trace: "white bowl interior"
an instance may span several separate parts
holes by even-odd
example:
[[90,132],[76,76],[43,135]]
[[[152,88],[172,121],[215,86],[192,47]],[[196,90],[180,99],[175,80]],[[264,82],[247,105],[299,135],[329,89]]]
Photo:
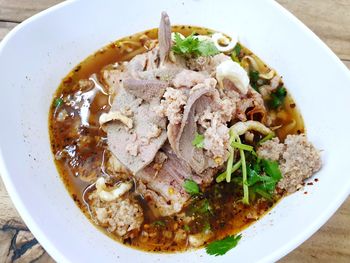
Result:
[[[320,182],[305,189],[307,196],[301,191],[284,199],[267,215],[243,233],[243,238],[239,245],[225,256],[214,258],[219,262],[234,260],[242,262],[274,261],[298,245],[319,228],[338,207],[349,193],[350,177],[346,176],[346,149],[350,148],[346,135],[350,124],[342,123],[350,113],[347,102],[350,98],[350,78],[347,69],[318,39],[294,18],[272,1],[208,1],[166,1],[156,0],[141,4],[137,1],[110,1],[102,3],[95,1],[70,1],[32,18],[15,29],[3,42],[0,49],[1,99],[0,108],[2,126],[0,140],[0,170],[6,185],[21,215],[42,244],[58,262],[108,262],[132,260],[136,262],[185,262],[190,257],[192,261],[211,262],[213,258],[206,255],[204,250],[175,254],[155,254],[142,252],[120,245],[103,234],[88,221],[71,199],[58,175],[50,148],[48,132],[48,112],[53,94],[63,77],[77,64],[101,47],[118,38],[158,26],[161,11],[166,10],[174,24],[188,24],[208,27],[228,33],[237,31],[241,41],[256,54],[280,73],[300,108],[304,118],[309,138],[318,148],[323,149],[324,166],[316,176]],[[339,95],[329,94],[336,89]]]

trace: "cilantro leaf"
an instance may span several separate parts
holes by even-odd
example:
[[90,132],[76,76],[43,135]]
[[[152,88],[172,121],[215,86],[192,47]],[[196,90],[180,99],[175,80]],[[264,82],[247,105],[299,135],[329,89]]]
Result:
[[259,77],[259,72],[257,71],[250,71],[249,74],[250,81],[256,83],[258,81]]
[[273,132],[268,134],[260,140],[257,144],[258,145],[260,145],[265,142],[270,140],[275,137],[275,135]]
[[213,56],[219,53],[219,51],[216,47],[213,42],[206,40],[199,42],[198,51],[201,56],[206,56],[204,57]]
[[179,33],[176,32],[174,38],[174,45],[171,47],[175,54],[183,55],[184,57],[211,56],[218,54],[219,52],[214,43],[208,40],[205,40],[201,41],[197,38],[194,35],[194,33],[184,38],[181,37]]
[[195,53],[196,55],[198,51],[197,50],[199,44],[199,40],[196,38],[195,38],[193,33],[189,36],[183,39],[180,35],[180,34],[176,32],[174,38],[175,43],[172,47],[172,49],[174,52],[174,53],[182,55],[190,54]]
[[200,189],[198,185],[195,181],[188,179],[186,179],[183,185],[184,188],[186,192],[190,194],[191,195],[196,195],[200,193]]
[[257,82],[259,79],[259,72],[257,71],[250,71],[249,74],[250,84],[255,90],[259,92],[258,84]]
[[191,144],[197,148],[203,148],[204,146],[204,135],[198,134],[197,131],[194,139],[192,142],[193,143]]
[[233,52],[231,54],[231,59],[236,62],[239,63],[240,63],[239,56],[240,56],[241,48],[240,44],[238,43],[237,43],[233,50]]
[[283,178],[277,161],[272,161],[263,159],[262,162],[264,169],[267,175],[271,176],[274,179],[278,181]]
[[207,254],[216,256],[223,255],[236,246],[240,240],[242,236],[243,235],[239,235],[235,236],[229,236],[221,240],[218,240],[211,243],[207,245],[206,250]]
[[234,51],[236,56],[239,56],[241,51],[241,46],[238,42],[234,48]]
[[282,86],[283,87],[278,87],[272,94],[271,92],[270,106],[271,107],[274,109],[276,109],[282,105],[283,105],[285,98],[287,94],[287,93],[286,89]]
[[271,200],[278,182],[282,177],[279,166],[277,161],[272,161],[253,157],[250,163],[247,168],[248,179],[247,181],[250,191],[254,195],[255,193],[269,200]]
[[252,169],[248,166],[247,169],[248,176],[248,180],[247,181],[249,186],[253,186],[255,184],[259,182],[268,182],[272,180],[274,179],[270,177],[269,176],[259,175],[256,170]]

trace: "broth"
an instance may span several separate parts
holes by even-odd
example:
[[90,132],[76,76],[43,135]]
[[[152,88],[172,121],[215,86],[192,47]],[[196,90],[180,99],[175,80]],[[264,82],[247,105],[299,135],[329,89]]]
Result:
[[[60,175],[68,191],[76,203],[89,219],[93,220],[82,198],[85,189],[99,176],[106,172],[104,168],[109,152],[107,148],[106,133],[101,129],[98,121],[101,114],[109,111],[110,107],[108,103],[110,99],[106,91],[100,74],[103,68],[117,62],[128,61],[137,54],[147,51],[147,41],[157,38],[157,28],[115,41],[89,57],[70,72],[62,81],[56,92],[49,116],[49,127],[52,151],[55,156],[55,162]],[[234,234],[239,232],[264,214],[282,197],[284,193],[279,193],[274,200],[257,199],[252,206],[244,206],[239,200],[242,195],[241,187],[234,187],[235,182],[228,184],[214,184],[201,196],[196,198],[177,215],[154,219],[153,215],[149,210],[145,201],[140,196],[139,200],[144,209],[145,220],[142,225],[141,233],[147,233],[147,236],[143,235],[126,239],[122,243],[147,251],[182,251],[187,249],[188,245],[186,240],[174,242],[175,234],[180,228],[186,233],[194,234],[204,230],[209,227],[215,233],[208,241],[219,239],[229,234]],[[304,133],[304,123],[292,97],[288,94],[283,106],[277,111],[269,110],[268,114],[275,116],[271,126],[279,127],[276,131],[277,136],[282,140],[289,134]],[[200,34],[210,34],[214,31],[208,29],[188,26],[174,26],[173,31],[188,35],[194,31]],[[78,82],[88,78],[96,84],[91,88],[86,82],[86,89],[78,90]],[[56,121],[62,113],[70,117],[62,121]],[[109,233],[101,227],[99,228],[114,239],[120,240],[117,236]],[[186,217],[196,217],[194,221],[188,225],[186,221]],[[242,53],[247,54],[253,54],[246,48],[242,46]]]

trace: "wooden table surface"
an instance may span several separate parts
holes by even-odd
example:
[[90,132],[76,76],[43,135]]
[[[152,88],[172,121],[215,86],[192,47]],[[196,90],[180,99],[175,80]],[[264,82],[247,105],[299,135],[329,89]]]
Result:
[[[277,1],[289,10],[317,34],[339,57],[350,69],[350,0],[279,0]],[[316,233],[312,237],[299,247],[281,260],[280,262],[350,262],[350,199],[349,197],[334,216]],[[49,255],[44,251],[25,226],[15,209],[0,178],[0,262],[53,262]],[[59,0],[0,0],[0,40],[14,27],[28,17],[61,1]]]

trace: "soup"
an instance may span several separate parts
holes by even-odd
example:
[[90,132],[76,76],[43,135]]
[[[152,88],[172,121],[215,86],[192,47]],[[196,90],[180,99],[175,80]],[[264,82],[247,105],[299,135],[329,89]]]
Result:
[[[318,170],[321,164],[317,150],[306,140],[303,120],[294,101],[285,87],[281,77],[248,49],[230,37],[209,29],[189,26],[170,26],[168,17],[163,14],[160,28],[146,31],[116,41],[103,48],[79,64],[63,79],[54,96],[49,116],[49,127],[52,151],[59,174],[73,199],[86,216],[107,235],[125,244],[142,250],[160,252],[182,251],[226,240],[239,241],[238,233],[269,211],[283,196],[300,188],[302,181]],[[311,166],[291,158],[293,151]],[[213,249],[207,246],[208,254]],[[223,254],[214,250],[213,254]]]

